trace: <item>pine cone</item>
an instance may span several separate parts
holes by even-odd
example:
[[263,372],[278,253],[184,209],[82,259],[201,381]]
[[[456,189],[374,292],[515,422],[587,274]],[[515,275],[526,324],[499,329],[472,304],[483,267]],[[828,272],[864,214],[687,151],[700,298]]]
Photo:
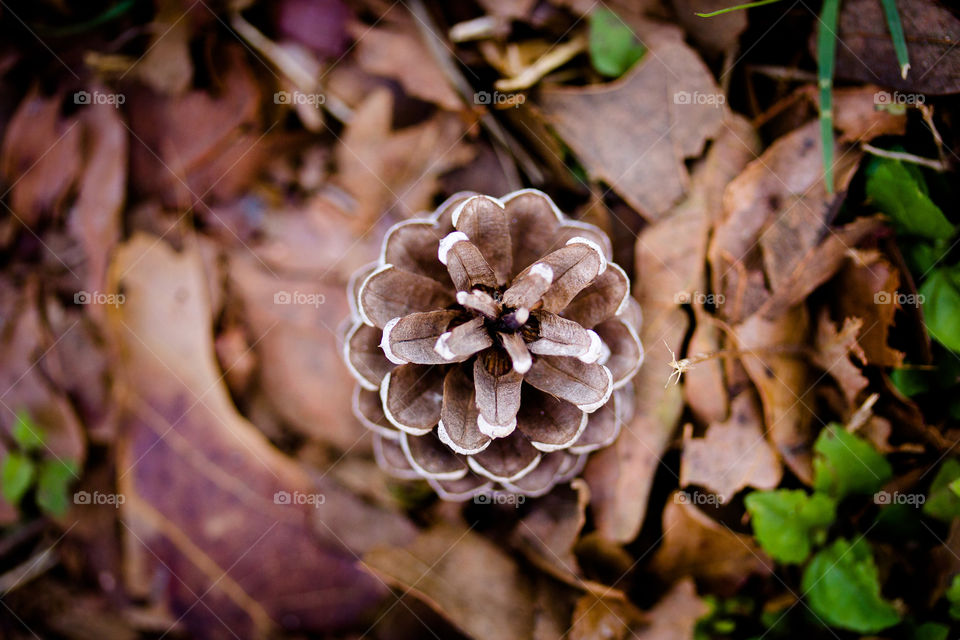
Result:
[[376,459],[385,470],[404,478],[425,478],[444,499],[464,500],[481,493],[501,491],[537,497],[579,473],[588,452],[610,445],[634,410],[631,380],[644,358],[639,336],[640,306],[630,297],[628,277],[612,262],[610,240],[598,227],[566,218],[547,195],[529,188],[498,198],[460,193],[443,204],[432,217],[401,222],[387,232],[379,261],[358,271],[351,280],[352,324],[343,342],[346,365],[359,382],[353,405],[358,418],[374,432]]

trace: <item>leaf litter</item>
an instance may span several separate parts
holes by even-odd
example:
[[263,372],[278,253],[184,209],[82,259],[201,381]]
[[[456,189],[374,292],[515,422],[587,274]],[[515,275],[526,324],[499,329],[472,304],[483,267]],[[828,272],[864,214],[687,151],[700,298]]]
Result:
[[[945,637],[956,611],[960,475],[957,471],[960,278],[954,188],[958,21],[940,0],[898,4],[912,67],[904,78],[878,0],[841,2],[833,108],[833,193],[825,185],[813,55],[815,16],[780,4],[698,18],[728,4],[674,0],[593,5],[563,0],[467,3],[281,0],[208,6],[50,3],[1,13],[0,197],[8,214],[0,224],[0,583],[3,587],[2,629],[71,638],[218,637],[722,638],[832,636],[833,630],[904,637]],[[391,478],[380,467],[410,471],[402,445],[369,432],[388,416],[354,416],[371,390],[356,392],[341,355],[358,283],[347,280],[375,260],[388,229],[432,210],[462,189],[498,197],[522,187],[540,188],[568,215],[603,229],[624,276],[607,275],[638,304],[625,306],[645,351],[642,366],[605,418],[615,441],[585,457],[583,469],[542,497],[482,492],[467,503],[446,502],[421,480]],[[569,312],[585,322],[597,311],[575,300]]]

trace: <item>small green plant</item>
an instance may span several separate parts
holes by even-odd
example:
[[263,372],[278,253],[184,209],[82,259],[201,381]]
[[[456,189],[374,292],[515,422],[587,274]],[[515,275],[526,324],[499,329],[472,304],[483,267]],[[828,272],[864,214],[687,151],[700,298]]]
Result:
[[589,37],[588,46],[591,63],[595,70],[606,77],[618,78],[631,68],[646,53],[646,48],[638,39],[632,30],[617,14],[606,8],[597,8],[589,16]]
[[33,488],[36,506],[45,513],[55,516],[63,515],[69,507],[68,493],[69,487],[77,472],[76,464],[72,461],[46,457],[45,434],[25,412],[18,412],[10,432],[12,445],[0,461],[0,486],[3,498],[14,506],[20,507],[29,491]]
[[755,491],[745,497],[745,507],[750,514],[754,534],[764,551],[780,563],[805,565],[802,577],[802,588],[811,610],[830,626],[862,633],[874,633],[900,623],[900,613],[883,598],[877,570],[869,544],[861,537],[852,542],[842,537],[825,546],[830,528],[836,517],[837,504],[848,496],[875,493],[893,476],[890,464],[870,443],[836,423],[823,428],[814,445],[814,492],[810,494],[803,490]]

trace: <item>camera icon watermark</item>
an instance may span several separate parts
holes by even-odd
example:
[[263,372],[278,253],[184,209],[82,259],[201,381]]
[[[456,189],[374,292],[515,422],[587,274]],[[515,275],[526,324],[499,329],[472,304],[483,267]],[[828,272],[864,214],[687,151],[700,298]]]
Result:
[[709,105],[718,108],[725,104],[726,98],[723,93],[702,93],[698,91],[692,92],[680,91],[673,94],[673,103],[679,105]]
[[892,292],[881,291],[874,294],[874,303],[880,305],[896,304],[902,307],[907,306],[913,306],[918,307],[923,305],[926,297],[922,294],[906,294],[898,292]]
[[92,292],[82,291],[74,293],[74,304],[81,305],[105,305],[118,307],[125,302],[125,294],[109,294],[96,291]]
[[124,94],[120,93],[106,93],[98,91],[89,92],[84,90],[74,92],[73,97],[74,104],[81,105],[109,105],[116,108],[125,103],[126,99]]
[[918,494],[902,493],[897,491],[889,492],[881,490],[874,494],[873,499],[874,503],[881,506],[890,505],[900,505],[904,504],[919,507],[924,504],[926,497],[922,494]]
[[318,493],[306,493],[299,491],[288,492],[284,490],[280,490],[274,493],[273,500],[274,504],[283,505],[309,505],[317,508],[325,503],[325,495]]
[[726,500],[724,496],[696,491],[689,492],[687,491],[677,491],[674,496],[674,504],[687,504],[699,506],[709,505],[716,507],[722,506]]
[[74,493],[73,498],[73,503],[77,505],[111,505],[117,508],[126,502],[125,494],[104,493],[99,491],[90,492],[86,491],[79,491]]
[[881,90],[874,94],[874,104],[880,106],[889,106],[893,105],[908,106],[917,106],[925,104],[925,95],[920,93],[906,93],[897,91],[891,92]]
[[292,304],[313,306],[317,308],[325,303],[326,299],[324,294],[320,293],[313,293],[294,291],[279,291],[274,294],[274,304],[285,305],[290,305]]
[[674,296],[674,303],[678,305],[687,304],[692,304],[718,306],[725,303],[725,294],[719,294],[705,293],[697,291],[692,292],[686,291],[679,291]]
[[502,93],[498,91],[489,92],[485,91],[474,92],[474,103],[478,105],[483,105],[494,106],[499,108],[510,107],[518,107],[526,102],[526,96],[522,93]]
[[285,91],[279,91],[274,93],[274,103],[280,105],[306,105],[318,107],[326,103],[326,98],[324,94],[320,93],[306,93],[298,91],[289,92]]
[[518,507],[526,502],[526,496],[517,494],[497,492],[492,493],[481,493],[473,498],[474,504],[489,505],[511,505]]

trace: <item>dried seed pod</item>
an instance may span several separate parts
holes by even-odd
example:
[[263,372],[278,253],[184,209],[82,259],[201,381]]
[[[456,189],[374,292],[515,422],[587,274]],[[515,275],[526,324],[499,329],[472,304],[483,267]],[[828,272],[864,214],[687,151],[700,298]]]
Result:
[[638,335],[639,309],[629,294],[629,281],[621,268],[611,262],[610,240],[597,227],[566,218],[544,193],[527,188],[500,198],[461,193],[444,203],[430,218],[402,222],[387,232],[379,261],[358,271],[348,287],[353,320],[344,340],[344,359],[359,385],[354,407],[360,421],[374,432],[377,462],[388,472],[403,478],[424,478],[446,500],[465,500],[491,490],[538,496],[579,474],[588,452],[611,445],[634,410],[631,380],[644,359]]

